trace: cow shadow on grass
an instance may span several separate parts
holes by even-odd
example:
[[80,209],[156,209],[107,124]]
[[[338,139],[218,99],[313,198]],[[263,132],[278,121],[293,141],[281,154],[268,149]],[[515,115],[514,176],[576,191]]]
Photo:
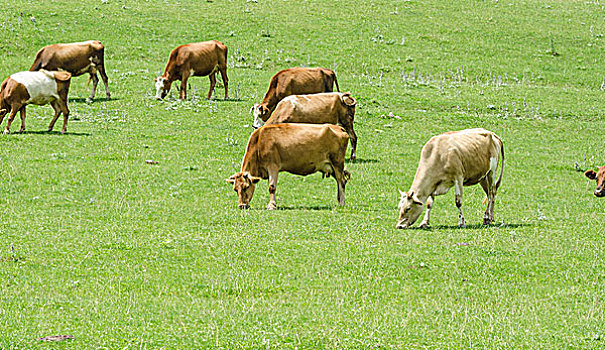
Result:
[[107,97],[99,98],[94,98],[92,102],[88,102],[86,98],[78,97],[72,98],[70,97],[68,103],[73,103],[71,102],[78,103],[93,104],[96,102],[105,102],[118,101],[121,99],[113,97],[110,99],[105,98]]
[[277,210],[282,210],[286,211],[293,210],[311,210],[315,211],[324,210],[332,210],[337,206],[323,205],[317,205],[313,206],[298,206],[282,207],[278,207]]
[[430,226],[427,228],[422,228],[415,226],[407,228],[407,230],[424,230],[428,231],[433,230],[456,229],[464,230],[465,229],[476,229],[495,228],[497,229],[518,228],[534,226],[530,224],[522,224],[506,223],[504,224],[485,225],[481,224],[469,224],[464,228],[462,228],[457,225],[442,225]]
[[353,160],[347,159],[346,158],[345,163],[352,164],[357,164],[372,163],[376,163],[380,162],[376,159],[367,159],[357,158]]
[[91,133],[66,132],[65,134],[62,134],[58,131],[25,131],[20,133],[18,132],[14,134],[17,135],[21,135],[27,134],[36,135],[44,135],[63,136],[91,136]]

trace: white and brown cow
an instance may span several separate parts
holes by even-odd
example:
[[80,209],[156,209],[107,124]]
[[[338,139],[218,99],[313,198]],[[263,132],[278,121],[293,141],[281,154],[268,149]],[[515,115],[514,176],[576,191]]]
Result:
[[595,171],[591,169],[586,171],[585,174],[586,177],[592,180],[596,180],[597,186],[593,194],[597,197],[601,197],[605,196],[605,166],[600,166],[596,172]]
[[[405,193],[401,192],[399,207],[400,213],[397,228],[407,228],[415,222],[422,212],[425,203],[428,208],[420,227],[428,227],[431,210],[434,196],[442,195],[448,192],[451,187],[455,187],[455,201],[459,211],[459,227],[466,227],[465,220],[461,209],[462,201],[463,186],[470,186],[479,183],[487,195],[488,203],[483,222],[487,225],[494,222],[494,202],[497,191],[501,183],[504,166],[504,150],[502,141],[496,134],[484,129],[468,129],[460,131],[448,132],[431,138],[423,148],[418,168],[410,190]],[[497,169],[500,158],[502,162],[498,178]]]
[[190,76],[209,76],[210,82],[210,88],[206,99],[210,99],[216,83],[216,73],[220,72],[223,81],[225,92],[225,99],[228,99],[227,55],[227,46],[216,40],[194,43],[179,46],[173,50],[170,54],[168,62],[162,76],[155,78],[156,96],[157,99],[162,99],[169,93],[173,81],[181,81],[180,98],[184,100],[187,98],[187,81]]
[[250,207],[256,184],[262,179],[269,179],[269,185],[270,201],[266,209],[276,209],[276,201],[275,197],[278,173],[284,171],[294,174],[305,176],[319,171],[326,176],[333,176],[337,182],[338,190],[338,204],[342,207],[345,203],[345,185],[350,176],[349,172],[344,169],[344,160],[349,137],[343,128],[339,126],[328,124],[321,125],[292,123],[294,124],[283,124],[267,125],[254,131],[250,137],[240,171],[226,180],[233,185],[233,189],[237,192],[239,208],[246,209]]
[[334,83],[340,92],[335,73],[332,70],[320,67],[316,68],[297,67],[280,71],[271,78],[269,87],[261,104],[255,104],[251,110],[254,116],[254,126],[259,128],[262,124],[261,121],[266,122],[277,105],[282,99],[290,95],[303,94],[310,94],[326,92],[332,92]]
[[356,156],[357,136],[353,128],[356,101],[349,92],[345,93],[335,92],[331,93],[324,93],[304,95],[291,95],[281,100],[277,105],[271,116],[266,122],[266,125],[284,123],[339,124],[344,128],[349,135],[352,147],[350,159],[353,160]]
[[64,123],[61,133],[65,133],[69,114],[69,110],[67,105],[71,74],[66,72],[39,70],[41,71],[29,71],[16,73],[4,80],[0,86],[0,125],[6,114],[10,112],[8,122],[3,134],[8,134],[10,131],[10,126],[19,110],[21,118],[21,125],[20,132],[25,131],[26,105],[30,104],[43,105],[50,103],[56,113],[49,126],[48,131],[52,131],[55,123],[60,114],[63,113],[64,119]]
[[63,70],[69,72],[73,76],[77,76],[88,73],[93,84],[90,96],[87,100],[91,102],[94,98],[98,82],[97,72],[100,74],[105,86],[107,99],[110,99],[110,94],[108,86],[108,79],[104,64],[104,47],[100,41],[96,40],[92,40],[84,42],[49,45],[39,50],[30,71],[37,71],[43,69],[49,71]]

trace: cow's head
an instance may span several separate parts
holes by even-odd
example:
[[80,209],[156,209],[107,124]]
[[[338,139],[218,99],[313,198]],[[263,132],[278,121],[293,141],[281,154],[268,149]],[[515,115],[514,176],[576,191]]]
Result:
[[598,197],[604,197],[605,195],[605,166],[603,166],[598,169],[598,173],[591,169],[585,172],[585,176],[591,180],[595,180],[596,178],[597,186],[595,192],[594,190],[594,195]]
[[255,104],[251,109],[252,114],[253,112],[254,120],[253,127],[258,128],[264,125],[264,122],[268,120],[269,117],[271,112],[267,106],[263,104]]
[[167,78],[163,76],[160,76],[154,79],[155,83],[156,93],[156,99],[163,99],[169,92],[171,87],[171,83]]
[[399,191],[401,195],[399,206],[400,213],[398,223],[396,227],[399,229],[407,228],[413,224],[418,218],[422,212],[423,208],[423,202],[412,192],[403,192]]
[[233,184],[233,190],[237,192],[238,196],[238,207],[241,209],[248,209],[254,193],[256,183],[258,183],[262,178],[252,176],[247,172],[238,172],[226,180],[229,183]]

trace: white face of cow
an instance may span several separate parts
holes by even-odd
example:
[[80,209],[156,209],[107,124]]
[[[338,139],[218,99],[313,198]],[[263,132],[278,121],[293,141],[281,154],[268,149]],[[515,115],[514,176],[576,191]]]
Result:
[[170,90],[170,83],[168,83],[167,79],[163,77],[157,77],[155,80],[156,95],[156,99],[162,99],[167,95]]
[[418,218],[422,212],[423,208],[423,203],[417,198],[413,192],[408,193],[406,192],[401,192],[401,198],[399,203],[399,207],[400,213],[397,228],[401,229],[403,228],[407,228],[413,224]]
[[261,118],[261,114],[262,106],[258,104],[256,104],[251,108],[251,112],[253,113],[254,118],[253,127],[256,129],[262,127],[265,123]]

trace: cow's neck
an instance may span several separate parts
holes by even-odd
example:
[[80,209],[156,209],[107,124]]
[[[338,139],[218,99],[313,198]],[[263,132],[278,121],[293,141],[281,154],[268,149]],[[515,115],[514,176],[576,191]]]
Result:
[[257,157],[255,152],[246,152],[242,165],[241,172],[247,172],[251,175],[256,177],[260,177],[260,173],[258,167],[258,157]]
[[415,177],[409,192],[413,192],[419,200],[425,203],[428,197],[433,193],[434,193],[437,187],[437,181],[430,176],[430,175],[420,171],[418,171]]

